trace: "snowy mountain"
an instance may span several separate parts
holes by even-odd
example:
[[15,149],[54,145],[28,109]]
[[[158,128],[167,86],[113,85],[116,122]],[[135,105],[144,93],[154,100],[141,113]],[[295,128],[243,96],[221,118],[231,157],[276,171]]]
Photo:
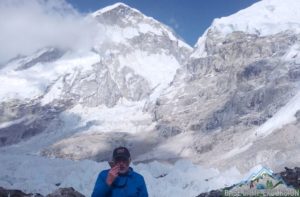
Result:
[[255,35],[261,36],[265,36],[272,35],[285,31],[292,31],[295,33],[300,33],[299,18],[300,16],[297,10],[299,7],[299,2],[294,0],[281,1],[279,0],[264,0],[251,6],[232,15],[225,17],[215,19],[210,27],[206,31],[198,40],[195,46],[198,49],[194,51],[192,56],[197,57],[202,57],[206,55],[205,46],[205,41],[208,34],[212,32],[219,37],[224,37],[231,33],[240,31]]
[[[7,188],[18,188],[31,192],[49,193],[55,190],[57,182],[64,187],[72,186],[86,195],[90,193],[98,171],[109,166],[105,163],[110,157],[112,148],[121,145],[128,146],[134,156],[134,168],[143,174],[148,184],[151,196],[194,196],[200,193],[238,183],[249,169],[259,171],[262,164],[276,171],[286,165],[291,166],[299,165],[300,157],[298,153],[300,141],[299,128],[300,93],[299,89],[300,71],[300,16],[298,12],[300,4],[297,0],[263,0],[235,14],[215,20],[192,48],[183,41],[167,26],[122,3],[118,3],[92,13],[87,16],[96,25],[92,48],[73,49],[50,46],[27,56],[20,55],[4,64],[0,70],[0,113],[0,161],[3,166],[0,170],[0,186]],[[45,171],[49,173],[44,176],[39,176]],[[75,162],[67,159],[80,160]]]
[[[297,131],[299,124],[297,117],[299,113],[299,79],[298,74],[299,68],[299,22],[295,18],[300,18],[295,14],[300,7],[299,1],[283,2],[266,0],[256,4],[231,16],[216,19],[213,23],[199,39],[189,60],[185,66],[178,71],[172,86],[159,98],[155,108],[155,116],[158,122],[167,123],[168,127],[181,129],[182,134],[170,141],[170,145],[179,140],[186,139],[189,143],[183,141],[180,147],[176,145],[175,154],[187,156],[200,163],[225,167],[236,165],[243,169],[248,169],[255,164],[262,164],[276,169],[281,168],[285,165],[294,165],[300,162],[297,152],[300,140]],[[161,148],[165,148],[169,146],[164,144]],[[162,156],[156,153],[157,157]]]
[[[191,52],[192,48],[180,40],[176,36],[168,27],[130,7],[120,2],[91,14],[98,25],[99,31],[94,39],[95,43],[90,51],[59,49],[51,47],[41,50],[30,56],[13,59],[0,70],[0,77],[4,82],[1,94],[3,114],[1,124],[1,146],[11,144],[45,131],[52,133],[56,130],[66,130],[58,135],[64,135],[69,132],[73,133],[87,131],[94,132],[138,132],[152,125],[151,115],[142,111],[146,103],[155,102],[155,98],[159,96],[160,92],[171,82],[177,70],[184,62]],[[15,134],[11,135],[13,130]]]

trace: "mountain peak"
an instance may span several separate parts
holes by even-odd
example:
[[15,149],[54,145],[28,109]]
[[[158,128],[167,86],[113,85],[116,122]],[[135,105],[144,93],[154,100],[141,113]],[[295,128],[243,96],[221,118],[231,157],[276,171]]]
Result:
[[179,46],[185,48],[191,52],[192,48],[189,45],[182,41],[172,28],[167,26],[153,18],[145,15],[140,11],[125,4],[120,2],[103,8],[91,14],[99,23],[103,25],[112,26],[115,28],[120,28],[121,35],[117,35],[115,29],[111,32],[110,39],[115,36],[111,36],[116,34],[115,38],[122,38],[120,37],[131,38],[139,33],[144,34],[151,32],[150,34],[155,34],[161,36],[168,36],[168,40],[169,39],[173,41],[177,41]]
[[114,4],[113,4],[98,10],[91,15],[95,16],[99,15],[112,11],[124,10],[126,9],[130,10],[141,13],[139,11],[129,6],[128,5],[121,2],[119,2]]
[[300,8],[300,0],[264,0],[256,3],[231,15],[224,17],[214,19],[213,23],[211,25],[198,40],[195,46],[196,50],[191,56],[197,58],[206,56],[205,47],[206,38],[209,32],[213,33],[216,35],[223,37],[227,36],[227,35],[236,31],[241,31],[248,34],[254,34],[260,36],[264,36],[273,35],[281,32],[288,31],[296,33],[300,33],[300,12],[298,11]]
[[278,0],[265,0],[254,4],[253,5],[234,14],[226,17],[215,19],[212,25],[212,28],[225,35],[233,32],[234,31],[241,31],[253,34],[263,35],[262,36],[274,34],[287,30],[291,30],[296,32],[300,32],[300,14],[298,10],[300,9],[300,1],[296,0],[288,0],[284,1]]

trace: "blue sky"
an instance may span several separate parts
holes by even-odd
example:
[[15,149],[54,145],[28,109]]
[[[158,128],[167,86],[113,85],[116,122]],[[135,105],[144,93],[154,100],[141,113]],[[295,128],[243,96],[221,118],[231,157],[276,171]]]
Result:
[[199,37],[211,24],[214,18],[219,18],[223,16],[227,16],[232,14],[251,5],[260,0],[121,0],[66,0],[79,11],[83,13],[92,12],[104,7],[118,2],[122,2],[141,11],[148,16],[150,16],[163,23],[173,28],[177,34],[183,38],[186,42],[192,46],[194,45]]

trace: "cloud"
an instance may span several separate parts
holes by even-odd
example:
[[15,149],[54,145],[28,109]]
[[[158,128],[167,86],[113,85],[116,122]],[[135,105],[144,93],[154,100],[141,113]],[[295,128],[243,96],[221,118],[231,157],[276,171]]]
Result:
[[97,25],[88,17],[81,14],[65,1],[63,0],[0,0],[0,62],[3,62],[19,54],[27,55],[35,51],[44,47],[51,46],[67,48],[83,48],[90,47],[93,42],[94,35],[97,33]]
[[174,19],[173,17],[169,19],[169,23],[171,24],[174,29],[179,29],[180,26],[179,25],[175,18]]

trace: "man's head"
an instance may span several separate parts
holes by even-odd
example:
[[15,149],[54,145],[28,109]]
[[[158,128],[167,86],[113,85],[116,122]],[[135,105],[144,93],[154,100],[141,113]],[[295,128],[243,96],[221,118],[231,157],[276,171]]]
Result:
[[114,163],[120,166],[120,173],[123,174],[127,172],[129,168],[129,166],[131,159],[129,150],[125,147],[117,147],[119,148],[115,148],[113,152],[113,159]]

